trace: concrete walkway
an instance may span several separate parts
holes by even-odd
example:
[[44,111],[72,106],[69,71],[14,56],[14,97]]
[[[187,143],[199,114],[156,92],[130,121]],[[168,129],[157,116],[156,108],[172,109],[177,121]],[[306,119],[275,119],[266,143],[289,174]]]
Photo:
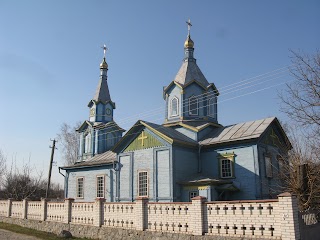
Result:
[[38,240],[41,238],[38,238],[31,236],[20,234],[8,231],[9,230],[0,229],[0,240]]

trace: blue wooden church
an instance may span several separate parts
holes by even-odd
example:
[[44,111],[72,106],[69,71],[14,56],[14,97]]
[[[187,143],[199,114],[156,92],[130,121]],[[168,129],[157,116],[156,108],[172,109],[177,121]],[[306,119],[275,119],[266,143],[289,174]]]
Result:
[[272,198],[282,191],[281,176],[283,172],[284,161],[282,157],[292,147],[278,120],[274,117],[225,126],[218,122],[217,100],[220,93],[214,84],[208,81],[198,66],[194,54],[194,43],[190,37],[190,25],[184,47],[184,58],[180,69],[174,79],[162,90],[166,108],[163,125],[139,120],[122,136],[125,131],[112,119],[116,105],[111,99],[108,87],[107,78],[108,66],[105,57],[100,65],[100,77],[96,93],[88,105],[89,109],[89,120],[85,121],[77,131],[80,135],[78,160],[74,165],[61,167],[65,172],[65,197],[73,198],[77,201],[92,201],[98,197],[104,198],[108,201],[133,201],[140,196],[146,196],[151,201],[188,201],[192,198],[199,195],[207,197],[208,201],[222,200],[257,199]]

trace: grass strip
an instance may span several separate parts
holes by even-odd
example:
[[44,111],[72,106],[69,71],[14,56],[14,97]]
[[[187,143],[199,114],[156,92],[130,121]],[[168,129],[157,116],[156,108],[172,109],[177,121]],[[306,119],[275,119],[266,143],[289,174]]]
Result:
[[[41,239],[50,240],[60,240],[63,238],[60,238],[56,235],[55,234],[42,231],[40,231],[28,228],[13,224],[3,223],[5,222],[0,222],[0,228],[3,229],[13,232],[23,234],[30,236],[33,236]],[[87,238],[77,238],[73,237],[72,239],[76,240],[80,240],[89,239]]]

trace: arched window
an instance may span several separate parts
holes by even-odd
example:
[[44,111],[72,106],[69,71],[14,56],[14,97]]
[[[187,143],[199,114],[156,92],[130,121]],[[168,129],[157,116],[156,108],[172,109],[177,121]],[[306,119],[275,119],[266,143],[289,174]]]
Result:
[[198,100],[195,96],[191,96],[189,99],[189,115],[198,115]]
[[83,152],[87,153],[90,153],[91,151],[91,133],[88,133],[85,137],[85,151]]
[[208,101],[208,116],[213,117],[214,117],[214,110],[215,104],[215,100],[214,98],[210,98]]
[[171,100],[171,116],[178,116],[178,99],[179,98],[175,97]]

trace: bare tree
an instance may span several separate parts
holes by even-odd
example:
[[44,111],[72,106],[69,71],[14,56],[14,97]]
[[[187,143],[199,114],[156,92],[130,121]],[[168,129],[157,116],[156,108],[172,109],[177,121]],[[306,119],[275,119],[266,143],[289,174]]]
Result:
[[312,152],[320,156],[319,148],[320,144],[320,53],[319,51],[312,55],[291,51],[292,55],[292,61],[293,65],[290,69],[291,74],[294,78],[294,82],[290,84],[287,84],[287,89],[279,95],[282,102],[281,110],[292,120],[292,122],[302,129],[304,134],[308,139]]
[[75,163],[77,159],[78,149],[78,134],[76,130],[80,125],[79,121],[78,123],[77,123],[73,126],[68,125],[70,124],[64,123],[61,126],[60,131],[57,135],[58,143],[61,146],[63,154],[65,164],[67,165],[71,165]]
[[300,210],[318,209],[320,205],[320,163],[316,154],[313,153],[313,146],[310,145],[308,139],[293,127],[288,125],[285,125],[286,132],[289,138],[293,148],[288,153],[288,155],[283,156],[279,159],[279,179],[284,188],[283,191],[289,191],[297,196]]
[[45,196],[45,191],[46,187],[45,183],[42,179],[42,173],[34,175],[33,168],[31,168],[29,164],[24,164],[19,170],[13,163],[10,168],[6,172],[4,175],[3,190],[4,196],[7,198],[12,198],[16,200],[21,200],[25,198],[29,198],[33,200],[37,200]]
[[0,148],[0,189],[2,184],[2,177],[5,171],[6,163],[6,158],[4,154]]

